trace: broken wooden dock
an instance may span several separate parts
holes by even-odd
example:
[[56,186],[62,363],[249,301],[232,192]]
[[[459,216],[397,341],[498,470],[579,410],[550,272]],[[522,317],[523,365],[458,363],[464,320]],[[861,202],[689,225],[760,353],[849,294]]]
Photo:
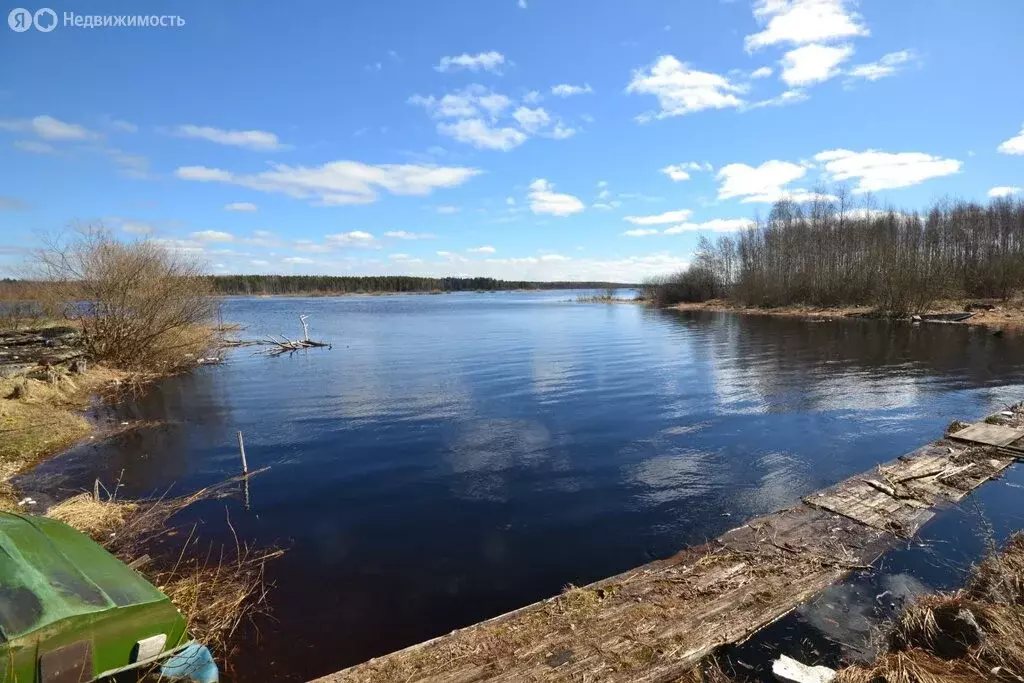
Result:
[[568,588],[563,594],[319,679],[317,683],[416,681],[450,683],[532,681],[624,681],[650,683],[675,681],[721,645],[740,643],[855,570],[867,570],[885,552],[916,534],[940,507],[955,504],[1024,456],[1024,407],[1016,407],[973,425],[958,427],[944,439],[807,497],[797,506],[750,521],[714,541],[581,588]]

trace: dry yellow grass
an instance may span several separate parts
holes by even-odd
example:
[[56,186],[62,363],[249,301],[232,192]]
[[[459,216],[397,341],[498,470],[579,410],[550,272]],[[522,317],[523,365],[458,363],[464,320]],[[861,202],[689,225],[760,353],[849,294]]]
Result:
[[[813,319],[824,318],[828,319],[858,316],[870,316],[874,314],[874,308],[867,306],[853,306],[819,307],[800,304],[772,307],[745,306],[722,299],[714,299],[703,302],[674,304],[668,308],[683,311],[710,311],[781,317],[809,318]],[[965,324],[997,327],[1013,328],[1024,327],[1024,299],[1018,296],[1008,301],[986,300],[955,300],[935,302],[925,313],[934,314],[963,312],[970,305],[977,302],[989,303],[996,306],[997,310],[976,310],[973,317],[965,321]]]
[[891,651],[870,665],[848,667],[837,674],[836,683],[984,683],[992,681],[1010,681],[1017,683],[1024,679],[1024,612],[1020,608],[1024,601],[1024,535],[1018,534],[1009,541],[1002,551],[993,553],[976,568],[972,579],[965,589],[951,594],[940,594],[923,598],[908,607],[894,627],[890,640]]
[[[235,646],[233,637],[240,625],[252,616],[266,611],[266,587],[263,576],[265,562],[283,553],[273,548],[257,554],[236,539],[233,546],[215,551],[212,546],[205,555],[197,554],[195,532],[184,534],[172,526],[172,517],[198,501],[228,494],[239,483],[236,478],[180,498],[163,498],[147,501],[96,500],[92,493],[82,493],[51,507],[47,515],[87,534],[126,564],[140,559],[138,571],[168,596],[185,618],[192,637],[210,647],[220,659],[229,658]],[[161,554],[153,558],[148,556],[156,546],[162,548]]]
[[129,518],[140,506],[136,503],[111,500],[105,501],[95,499],[91,493],[82,493],[59,503],[50,508],[45,515],[51,518],[60,521],[88,535],[99,542],[107,541],[125,525]]
[[60,452],[88,436],[93,428],[81,413],[94,393],[124,378],[122,374],[100,367],[92,367],[85,374],[72,376],[60,371],[51,371],[46,379],[0,379],[0,507],[10,508],[15,494],[7,482],[11,477],[42,459]]
[[221,658],[228,658],[235,649],[234,635],[244,621],[267,610],[266,598],[267,590],[263,575],[265,562],[280,554],[279,550],[255,556],[245,548],[237,548],[236,552],[227,557],[223,552],[217,557],[196,558],[182,563],[170,571],[147,577],[168,596],[185,618],[192,637],[207,645]]

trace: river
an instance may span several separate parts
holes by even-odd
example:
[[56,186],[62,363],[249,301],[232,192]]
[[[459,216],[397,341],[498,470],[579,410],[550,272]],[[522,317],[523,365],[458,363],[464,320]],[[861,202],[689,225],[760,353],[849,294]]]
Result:
[[[205,502],[187,513],[185,522],[204,520],[206,541],[233,543],[221,524],[227,508],[239,536],[261,546],[280,544],[288,553],[268,566],[273,619],[260,619],[258,641],[251,637],[233,663],[239,680],[305,680],[557,593],[564,585],[587,583],[704,541],[751,517],[795,504],[800,497],[935,439],[952,418],[972,419],[1024,397],[1024,345],[1011,332],[1001,338],[982,328],[853,320],[816,322],[770,317],[652,311],[639,305],[576,304],[576,291],[341,298],[231,298],[223,300],[222,318],[247,326],[242,336],[300,335],[299,314],[308,314],[312,337],[332,342],[333,347],[273,358],[237,348],[224,364],[158,383],[142,397],[113,409],[116,418],[158,420],[161,425],[75,450],[38,468],[31,477],[58,491],[90,488],[95,477],[124,483],[120,496],[190,491],[239,473],[236,430],[244,432],[250,468],[272,467],[251,481],[249,510],[238,500]],[[1021,521],[1004,501],[989,509],[1001,534]],[[916,559],[907,570],[934,584],[952,577]],[[1021,480],[1014,472],[1001,485]]]

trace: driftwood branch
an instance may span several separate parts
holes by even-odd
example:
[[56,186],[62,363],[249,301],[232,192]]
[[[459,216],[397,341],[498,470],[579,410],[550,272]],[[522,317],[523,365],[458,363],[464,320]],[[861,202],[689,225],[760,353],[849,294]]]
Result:
[[307,320],[309,316],[303,315],[298,316],[303,329],[303,339],[294,341],[290,339],[282,333],[280,340],[272,335],[267,334],[267,339],[272,348],[263,351],[265,354],[274,356],[311,348],[332,348],[328,342],[310,340]]

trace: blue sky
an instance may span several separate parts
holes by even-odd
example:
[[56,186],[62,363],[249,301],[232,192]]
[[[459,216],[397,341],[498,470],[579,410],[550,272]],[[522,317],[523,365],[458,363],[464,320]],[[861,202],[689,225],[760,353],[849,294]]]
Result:
[[[1023,3],[1010,0],[382,0],[373,2],[93,2],[52,6],[61,20],[53,31],[0,31],[0,268],[15,266],[38,232],[99,220],[126,239],[149,237],[207,260],[215,272],[472,275],[535,279],[638,279],[682,267],[691,257],[698,238],[738,229],[782,196],[804,201],[816,187],[843,183],[861,202],[915,209],[948,195],[976,200],[1024,192]],[[180,16],[184,26],[87,28],[64,24],[63,14],[132,16],[144,7],[147,14]]]

